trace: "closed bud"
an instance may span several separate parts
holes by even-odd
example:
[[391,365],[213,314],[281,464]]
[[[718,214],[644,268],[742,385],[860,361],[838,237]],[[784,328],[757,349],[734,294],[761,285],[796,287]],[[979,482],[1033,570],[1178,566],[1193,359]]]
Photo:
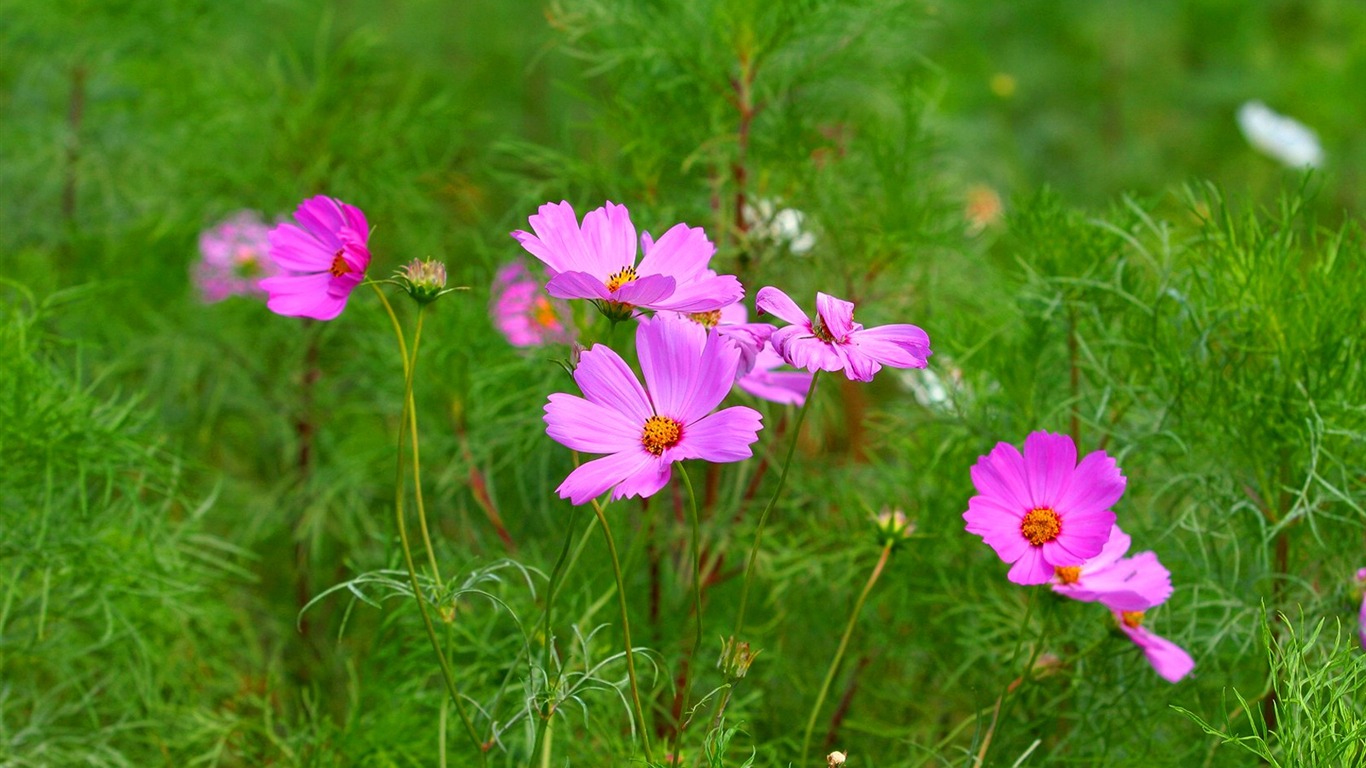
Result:
[[885,510],[874,516],[872,520],[875,527],[877,540],[880,546],[890,546],[895,549],[912,536],[915,529],[914,523],[908,520],[905,514],[900,510]]
[[415,259],[397,272],[396,278],[412,298],[422,304],[429,303],[450,291],[446,289],[447,275],[445,265],[439,261]]
[[727,678],[737,680],[743,678],[760,651],[752,651],[749,642],[737,642],[733,636],[723,641],[723,647],[718,661],[717,666]]

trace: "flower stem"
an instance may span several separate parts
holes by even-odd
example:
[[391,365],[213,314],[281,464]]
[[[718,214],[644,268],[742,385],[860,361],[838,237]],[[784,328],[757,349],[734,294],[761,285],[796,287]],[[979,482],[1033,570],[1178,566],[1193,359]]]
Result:
[[408,367],[405,397],[409,418],[409,431],[411,438],[412,464],[416,511],[418,516],[419,526],[427,557],[438,592],[443,588],[444,583],[441,577],[430,535],[425,509],[424,495],[422,490],[417,412],[412,392],[412,380],[414,376],[427,304],[419,304],[412,346],[412,359]]
[[[700,522],[696,495],[688,474],[682,462],[677,462],[677,467],[687,490],[690,504],[691,519],[691,547],[693,563],[693,593],[694,603],[693,610],[696,617],[696,625],[694,641],[689,657],[695,660],[703,642],[703,621],[701,595],[701,584],[702,578],[700,540]],[[679,711],[680,721],[675,730],[675,740],[673,752],[675,756],[674,765],[681,764],[677,757],[686,726],[691,673],[695,663],[685,663],[685,670],[681,687],[682,705]]]
[[[1017,683],[1022,682],[1028,678],[1038,651],[1037,643],[1033,654],[1021,678],[1008,683],[996,701],[991,721],[977,755],[975,765],[979,768],[983,766],[997,725],[1002,713],[1002,707],[1007,701],[1007,696],[1017,687]],[[1031,590],[1024,617],[1017,638],[1017,642],[1011,658],[1010,667],[1014,669],[1023,646],[1036,600],[1038,590]]]
[[804,419],[813,400],[819,378],[819,370],[813,374],[806,398],[798,413],[777,485],[773,493],[760,516],[756,529],[754,541],[746,562],[745,574],[735,626],[732,637],[737,640],[742,633],[749,595],[754,575],[754,567],[760,548],[765,524],[784,488],[786,480]]
[[553,693],[559,682],[558,673],[553,684],[551,680],[551,657],[553,645],[552,622],[552,610],[559,582],[563,574],[574,537],[574,525],[578,507],[571,507],[570,517],[563,546],[551,572],[547,586],[543,633],[544,641],[541,666],[548,698],[541,716],[543,727],[542,739],[536,748],[546,750],[542,755],[542,766],[548,766],[552,724],[554,713],[554,704]]
[[625,653],[629,682],[635,714],[647,764],[653,761],[647,725],[643,712],[634,660],[625,587],[615,542],[600,504],[594,499],[592,505],[604,535],[611,559],[619,600],[625,645]]
[[891,555],[895,541],[890,541],[884,545],[880,556],[851,613],[839,645],[818,694],[805,728],[802,747],[799,756],[805,762],[816,720],[818,716],[840,664],[846,651],[858,618],[874,586],[880,577]]
[[403,335],[401,326],[388,299],[378,285],[373,284],[389,316],[402,354],[405,379],[405,393],[399,427],[395,489],[395,517],[405,562],[416,602],[432,647],[437,656],[445,685],[472,742],[480,754],[481,764],[487,764],[487,757],[460,695],[449,662],[436,633],[416,570],[404,512],[404,449],[407,425],[416,421],[411,414],[413,378],[416,358],[408,356],[408,347]]

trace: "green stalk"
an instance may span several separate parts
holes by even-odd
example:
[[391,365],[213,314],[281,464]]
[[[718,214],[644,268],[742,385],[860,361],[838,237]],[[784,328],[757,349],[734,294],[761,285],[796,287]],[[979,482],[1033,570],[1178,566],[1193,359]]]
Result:
[[[412,399],[412,389],[410,385],[407,389],[407,408],[409,415],[409,431],[411,438],[412,464],[415,495],[415,504],[422,538],[430,567],[439,592],[443,589],[444,583],[441,577],[429,531],[421,480],[419,441],[417,418],[417,410]],[[427,304],[419,304],[412,348],[413,359],[409,367],[410,372],[415,371],[417,353],[421,338]]]
[[[542,668],[548,693],[558,686],[559,678],[557,673],[555,683],[551,684],[550,661],[552,646],[552,609],[560,579],[563,573],[574,536],[574,525],[577,507],[571,507],[570,518],[564,543],[550,575],[547,587],[543,632],[544,641],[542,657]],[[552,724],[554,712],[552,701],[548,701],[542,716],[544,727],[541,740],[536,749],[544,751],[542,755],[542,766],[548,766]]]
[[802,747],[799,756],[805,761],[816,721],[847,648],[858,618],[874,586],[880,577],[889,559],[896,542],[893,538],[886,543],[876,564],[851,613],[835,655],[832,661],[809,716],[805,729]]
[[437,636],[417,574],[404,513],[404,448],[406,427],[414,418],[409,412],[413,403],[412,394],[417,349],[415,344],[411,358],[398,320],[389,301],[377,284],[372,283],[390,318],[404,358],[405,391],[399,427],[395,492],[395,516],[405,562],[416,602],[432,647],[437,656],[445,685],[472,742],[478,751],[483,765],[487,765],[487,757],[472,722],[465,709],[446,655]]
[[786,480],[804,419],[814,398],[819,376],[818,371],[813,374],[809,390],[793,426],[791,438],[776,488],[760,516],[756,530],[755,538],[746,563],[745,575],[735,627],[731,638],[737,640],[742,633],[748,600],[754,574],[754,565],[760,549],[765,524],[784,488]]
[[604,535],[611,559],[619,600],[625,644],[625,650],[629,682],[635,714],[647,764],[653,761],[647,725],[643,712],[634,660],[625,587],[616,546],[607,521],[598,500],[592,499],[592,505]]
[[676,463],[688,493],[691,517],[691,547],[693,559],[693,593],[696,624],[694,643],[690,653],[691,660],[687,665],[687,671],[684,677],[682,690],[683,702],[680,712],[685,718],[676,728],[674,748],[675,765],[679,764],[677,756],[685,731],[691,675],[696,665],[697,655],[703,643],[703,621],[701,595],[700,521],[695,491],[682,462]]
[[[997,725],[1002,713],[1002,707],[1007,701],[1007,697],[1011,690],[1012,683],[1008,683],[996,701],[992,719],[976,757],[976,766],[983,766]],[[1018,660],[1029,625],[1035,603],[1038,590],[1031,590],[1024,618],[1017,636],[1017,643],[1011,657],[1010,667],[1014,668]],[[1022,676],[1021,680],[1027,679],[1039,650],[1037,643],[1029,663]]]

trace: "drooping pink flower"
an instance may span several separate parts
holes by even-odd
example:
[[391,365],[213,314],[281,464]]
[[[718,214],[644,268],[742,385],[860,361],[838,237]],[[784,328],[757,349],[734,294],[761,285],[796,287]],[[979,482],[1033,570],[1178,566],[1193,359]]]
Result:
[[1053,580],[1053,591],[1079,601],[1088,602],[1102,602],[1115,609],[1125,611],[1141,611],[1164,602],[1172,592],[1170,573],[1150,550],[1125,558],[1131,543],[1130,537],[1116,525],[1112,527],[1109,539],[1099,553],[1078,566],[1057,566]]
[[637,265],[636,231],[625,206],[609,203],[584,215],[581,227],[571,204],[564,202],[543,205],[528,219],[534,233],[518,230],[511,233],[522,247],[545,264],[551,277],[546,290],[556,298],[593,300],[604,313],[615,319],[627,319],[636,308],[694,313],[718,309],[743,298],[743,288],[733,275],[717,275],[706,268],[715,248],[701,229],[678,223],[656,241],[645,232],[639,240],[643,256]]
[[769,341],[778,353],[791,365],[814,372],[843,370],[850,380],[870,381],[883,365],[901,368],[924,368],[931,353],[929,336],[920,328],[909,324],[897,324],[868,328],[853,321],[854,304],[823,293],[817,293],[817,317],[813,321],[784,293],[775,287],[763,287],[756,295],[756,306],[760,313],[771,313],[791,324],[774,332]]
[[736,372],[736,386],[756,397],[781,404],[802,405],[810,388],[812,375],[806,372],[774,370],[786,363],[767,343],[775,328],[767,323],[748,323],[748,314],[743,304],[737,303],[706,313],[674,313],[677,317],[688,319],[707,327],[715,327],[722,338],[736,346],[742,352]]
[[747,373],[737,380],[736,385],[744,391],[758,398],[785,405],[802,406],[810,389],[813,374],[805,371],[779,370],[786,362],[770,345],[765,345],[758,354],[753,368]]
[[210,303],[220,301],[232,296],[265,296],[265,291],[259,287],[260,280],[279,274],[279,269],[268,257],[269,244],[268,239],[269,227],[257,212],[248,210],[239,212],[201,233],[199,240],[200,260],[193,266],[193,275],[203,300]]
[[294,214],[297,224],[281,223],[269,232],[270,258],[283,270],[292,274],[262,280],[260,286],[269,293],[268,308],[277,314],[327,320],[335,318],[344,308],[350,294],[363,280],[371,259],[367,244],[370,231],[364,214],[357,208],[326,196],[316,196],[302,202]]
[[[1366,594],[1363,594],[1362,604],[1359,613],[1359,638],[1363,649],[1366,649]],[[1361,568],[1356,573],[1357,586],[1360,587],[1366,586],[1366,568]]]
[[1176,683],[1185,677],[1194,668],[1194,661],[1186,651],[1174,643],[1154,633],[1143,625],[1145,611],[1122,611],[1112,609],[1117,625],[1142,651],[1149,662],[1160,676],[1172,683]]
[[713,412],[733,385],[739,352],[714,330],[662,314],[640,323],[637,330],[637,346],[645,387],[617,353],[601,343],[583,353],[573,375],[584,396],[553,393],[544,409],[548,435],[572,450],[608,455],[585,463],[570,473],[556,492],[576,504],[583,504],[613,487],[612,498],[653,495],[670,480],[672,462],[687,459],[727,462],[749,458],[762,420],[755,410],[740,405]]
[[1165,602],[1172,593],[1170,573],[1152,552],[1143,552],[1131,557],[1122,557],[1129,545],[1129,537],[1115,527],[1103,551],[1078,568],[1058,568],[1053,590],[1079,600],[1098,601],[1110,609],[1118,627],[1138,646],[1158,674],[1174,684],[1193,670],[1194,662],[1185,650],[1143,626],[1146,612]]
[[1077,465],[1075,446],[1069,436],[1035,431],[1026,438],[1023,455],[1011,444],[1001,442],[987,455],[980,457],[970,472],[977,494],[971,498],[964,516],[967,531],[981,536],[1011,568],[1007,577],[1016,584],[1027,585],[1048,583],[1057,567],[1078,566],[1099,554],[1109,538],[1116,516],[1110,509],[1123,493],[1126,481],[1113,459],[1103,451],[1092,452]]
[[512,262],[499,269],[493,283],[490,311],[495,327],[515,346],[523,347],[570,342],[575,334],[569,307],[564,301],[547,296],[543,291],[540,283],[525,266],[518,262]]

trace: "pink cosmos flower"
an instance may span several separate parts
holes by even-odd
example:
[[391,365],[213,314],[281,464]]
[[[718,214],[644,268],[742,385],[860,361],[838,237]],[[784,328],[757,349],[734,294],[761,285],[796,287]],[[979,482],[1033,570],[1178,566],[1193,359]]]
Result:
[[568,305],[543,293],[540,283],[524,265],[513,261],[499,269],[494,278],[490,311],[496,328],[515,346],[523,347],[570,342],[575,334]]
[[[1366,650],[1366,594],[1364,594],[1359,614],[1359,636],[1362,647]],[[1366,585],[1366,568],[1361,568],[1356,573],[1356,579],[1359,586]]]
[[1145,551],[1130,557],[1124,557],[1131,544],[1131,538],[1116,525],[1112,527],[1109,538],[1099,554],[1078,566],[1056,566],[1052,588],[1054,592],[1082,602],[1102,602],[1115,609],[1126,611],[1141,611],[1165,601],[1172,592],[1170,574],[1152,551]]
[[1168,640],[1154,633],[1142,625],[1145,615],[1144,611],[1122,611],[1112,609],[1117,625],[1142,651],[1149,662],[1160,676],[1172,683],[1176,683],[1185,677],[1194,668],[1194,661],[1185,650]]
[[[1194,668],[1194,662],[1186,651],[1170,641],[1154,633],[1143,625],[1146,611],[1164,602],[1171,593],[1170,573],[1153,557],[1135,565],[1135,575],[1130,584],[1148,584],[1149,586],[1100,594],[1100,601],[1111,609],[1118,626],[1142,651],[1149,662],[1160,676],[1173,683],[1182,679]],[[1128,560],[1140,560],[1137,556]]]
[[811,387],[812,374],[804,371],[776,370],[786,362],[772,347],[766,345],[758,353],[755,364],[750,371],[737,380],[736,385],[744,391],[758,398],[779,404],[802,406]]
[[593,300],[605,314],[616,319],[627,319],[635,308],[676,311],[689,313],[711,311],[740,300],[745,292],[736,277],[729,275],[718,276],[706,268],[715,248],[701,229],[677,223],[655,242],[646,232],[640,239],[643,256],[637,265],[636,231],[625,206],[609,203],[584,215],[581,227],[571,204],[564,202],[543,204],[528,220],[535,234],[520,230],[511,233],[524,249],[547,265],[551,278],[546,289],[556,298]]
[[967,531],[981,536],[1005,562],[1013,564],[1007,577],[1016,584],[1027,585],[1048,583],[1057,567],[1078,566],[1101,553],[1116,519],[1110,508],[1122,495],[1126,481],[1112,458],[1102,451],[1092,452],[1077,465],[1075,446],[1068,435],[1034,432],[1025,441],[1023,456],[1013,445],[999,442],[989,455],[981,456],[970,472],[977,494],[970,499],[964,516]]
[[193,274],[203,300],[210,303],[221,301],[231,296],[264,296],[266,292],[259,287],[260,280],[279,273],[279,269],[267,257],[269,227],[257,212],[248,210],[239,212],[202,233],[199,238],[201,260],[194,265]]
[[638,325],[637,346],[645,388],[615,350],[600,344],[583,353],[573,375],[585,397],[553,393],[544,409],[548,435],[573,450],[607,455],[579,466],[557,489],[557,493],[580,505],[615,487],[611,498],[654,495],[670,480],[672,462],[686,459],[728,462],[748,458],[762,423],[760,413],[744,406],[731,407],[712,413],[732,387],[739,351],[722,340],[717,331],[661,314]]
[[350,294],[363,279],[371,259],[366,243],[370,233],[364,214],[357,208],[326,196],[316,196],[302,202],[294,214],[298,224],[281,223],[269,232],[270,257],[279,268],[292,274],[261,280],[260,287],[269,293],[268,308],[277,314],[327,320],[335,318],[343,309]]
[[894,324],[867,329],[853,321],[854,304],[823,293],[817,293],[817,316],[813,322],[784,292],[772,287],[764,287],[756,295],[756,306],[760,314],[771,313],[788,322],[790,326],[776,330],[769,341],[788,364],[814,372],[843,370],[851,380],[870,381],[883,365],[901,368],[924,368],[931,353],[929,336],[916,325]]

